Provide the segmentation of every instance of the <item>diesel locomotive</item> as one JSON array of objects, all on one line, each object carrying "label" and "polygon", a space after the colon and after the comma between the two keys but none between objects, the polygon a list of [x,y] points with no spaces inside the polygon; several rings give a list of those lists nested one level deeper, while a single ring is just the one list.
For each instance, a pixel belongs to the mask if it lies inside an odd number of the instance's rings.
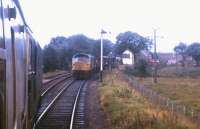
[{"label": "diesel locomotive", "polygon": [[87,79],[92,73],[95,70],[96,66],[95,60],[94,56],[93,56],[89,54],[81,53],[79,53],[75,55],[72,58],[72,73],[74,78],[79,79]]},{"label": "diesel locomotive", "polygon": [[33,123],[36,110],[39,103],[40,95],[40,87],[42,83],[42,57],[41,59],[42,52],[40,46],[33,36],[32,32],[26,22],[19,2],[18,0],[0,0],[0,129],[30,129]]}]

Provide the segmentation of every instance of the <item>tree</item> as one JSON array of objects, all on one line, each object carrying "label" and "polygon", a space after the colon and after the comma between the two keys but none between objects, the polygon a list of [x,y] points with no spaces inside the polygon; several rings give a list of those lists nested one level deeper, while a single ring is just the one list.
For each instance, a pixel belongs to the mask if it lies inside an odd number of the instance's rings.
[{"label": "tree", "polygon": [[126,50],[127,49],[128,49],[135,55],[134,57],[135,59],[133,60],[136,60],[136,55],[142,50],[146,50],[144,49],[148,50],[150,47],[152,43],[151,42],[149,39],[145,38],[142,36],[136,33],[129,31],[128,31],[124,33],[120,33],[117,37],[117,41],[115,46],[115,50],[116,54],[120,54]]},{"label": "tree", "polygon": [[74,53],[84,52],[85,53],[90,53],[91,55],[94,43],[94,40],[90,39],[84,35],[80,34],[77,35],[74,35],[68,38],[68,46],[69,46],[68,48],[72,49]]},{"label": "tree", "polygon": [[[45,72],[54,70],[59,69],[70,69],[72,58],[73,55],[77,53],[86,53],[91,54],[97,57],[97,59],[100,55],[100,40],[97,40],[91,39],[81,34],[77,34],[79,35],[74,35],[67,38],[62,36],[56,37],[51,39],[50,43],[47,45],[45,47],[43,51],[44,55],[44,70]],[[104,40],[103,45],[104,43],[103,51],[104,49],[104,55],[108,55],[108,54],[112,49],[113,44],[112,42],[108,40]]]},{"label": "tree", "polygon": [[199,66],[200,64],[200,43],[196,42],[193,43],[188,47],[187,52],[189,56],[193,56],[192,57],[196,62],[197,66]]},{"label": "tree", "polygon": [[142,77],[148,76],[149,74],[149,70],[148,72],[149,65],[147,61],[143,59],[140,59],[136,64],[135,69],[138,71],[138,75]]},{"label": "tree", "polygon": [[[109,40],[105,40],[107,39],[103,40],[103,55],[106,56],[112,51],[113,47],[113,43]],[[100,52],[101,40],[99,39],[100,40],[96,40],[93,47],[93,52],[92,52],[95,57],[100,58]]]},{"label": "tree", "polygon": [[181,55],[182,57],[182,63],[181,61],[182,67],[185,67],[185,63],[187,55],[187,45],[184,43],[180,42],[179,45],[175,46],[174,50],[176,53]]},{"label": "tree", "polygon": [[43,51],[44,55],[45,55],[44,62],[49,61],[47,60],[51,60],[51,63],[55,66],[53,67],[47,63],[44,63],[44,68],[45,72],[47,67],[47,71],[51,70],[62,69],[68,69],[70,64],[67,62],[70,62],[71,58],[69,61],[67,57],[68,55],[69,57],[70,53],[68,50],[69,48],[68,43],[68,39],[62,36],[57,36],[59,37],[52,38],[49,44],[45,46],[45,47]]},{"label": "tree", "polygon": [[43,51],[43,58],[44,72],[50,71],[54,70],[58,68],[58,63],[57,65],[58,60],[57,56],[56,51],[52,45],[48,45],[50,46],[45,46],[44,50]]},{"label": "tree", "polygon": [[129,66],[125,67],[125,72],[132,75],[140,77],[146,77],[150,75],[151,71],[150,72],[151,69],[149,63],[144,59],[139,59],[136,63],[134,67],[133,66]]}]

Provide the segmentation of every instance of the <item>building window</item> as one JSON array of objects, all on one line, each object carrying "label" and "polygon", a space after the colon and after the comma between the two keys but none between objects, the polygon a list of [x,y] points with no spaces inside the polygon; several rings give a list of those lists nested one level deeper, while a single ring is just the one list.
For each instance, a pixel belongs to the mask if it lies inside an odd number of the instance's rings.
[{"label": "building window", "polygon": [[130,58],[130,54],[124,54],[123,53],[122,58]]},{"label": "building window", "polygon": [[4,126],[5,122],[4,119],[5,121],[5,89],[6,85],[5,87],[6,83],[6,71],[5,73],[6,68],[5,61],[0,59],[0,129],[4,129],[5,125]]}]

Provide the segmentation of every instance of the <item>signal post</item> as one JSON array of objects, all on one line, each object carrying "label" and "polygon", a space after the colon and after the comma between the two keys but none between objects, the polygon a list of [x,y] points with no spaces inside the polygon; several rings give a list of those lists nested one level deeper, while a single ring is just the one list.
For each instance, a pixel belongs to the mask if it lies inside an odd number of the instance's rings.
[{"label": "signal post", "polygon": [[103,79],[103,34],[104,34],[108,33],[102,29],[101,32],[101,45],[100,58],[100,80],[102,83]]}]

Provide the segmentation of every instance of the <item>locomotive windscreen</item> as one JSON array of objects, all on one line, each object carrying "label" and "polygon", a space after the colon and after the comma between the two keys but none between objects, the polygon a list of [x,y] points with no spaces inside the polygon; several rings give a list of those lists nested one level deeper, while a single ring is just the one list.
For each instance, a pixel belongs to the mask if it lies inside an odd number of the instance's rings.
[{"label": "locomotive windscreen", "polygon": [[85,58],[89,58],[90,57],[86,54],[77,54],[73,56],[75,57],[73,58],[77,58],[81,57]]},{"label": "locomotive windscreen", "polygon": [[84,54],[78,54],[74,56],[72,60],[74,62],[86,62],[90,61],[90,59],[88,55]]}]

